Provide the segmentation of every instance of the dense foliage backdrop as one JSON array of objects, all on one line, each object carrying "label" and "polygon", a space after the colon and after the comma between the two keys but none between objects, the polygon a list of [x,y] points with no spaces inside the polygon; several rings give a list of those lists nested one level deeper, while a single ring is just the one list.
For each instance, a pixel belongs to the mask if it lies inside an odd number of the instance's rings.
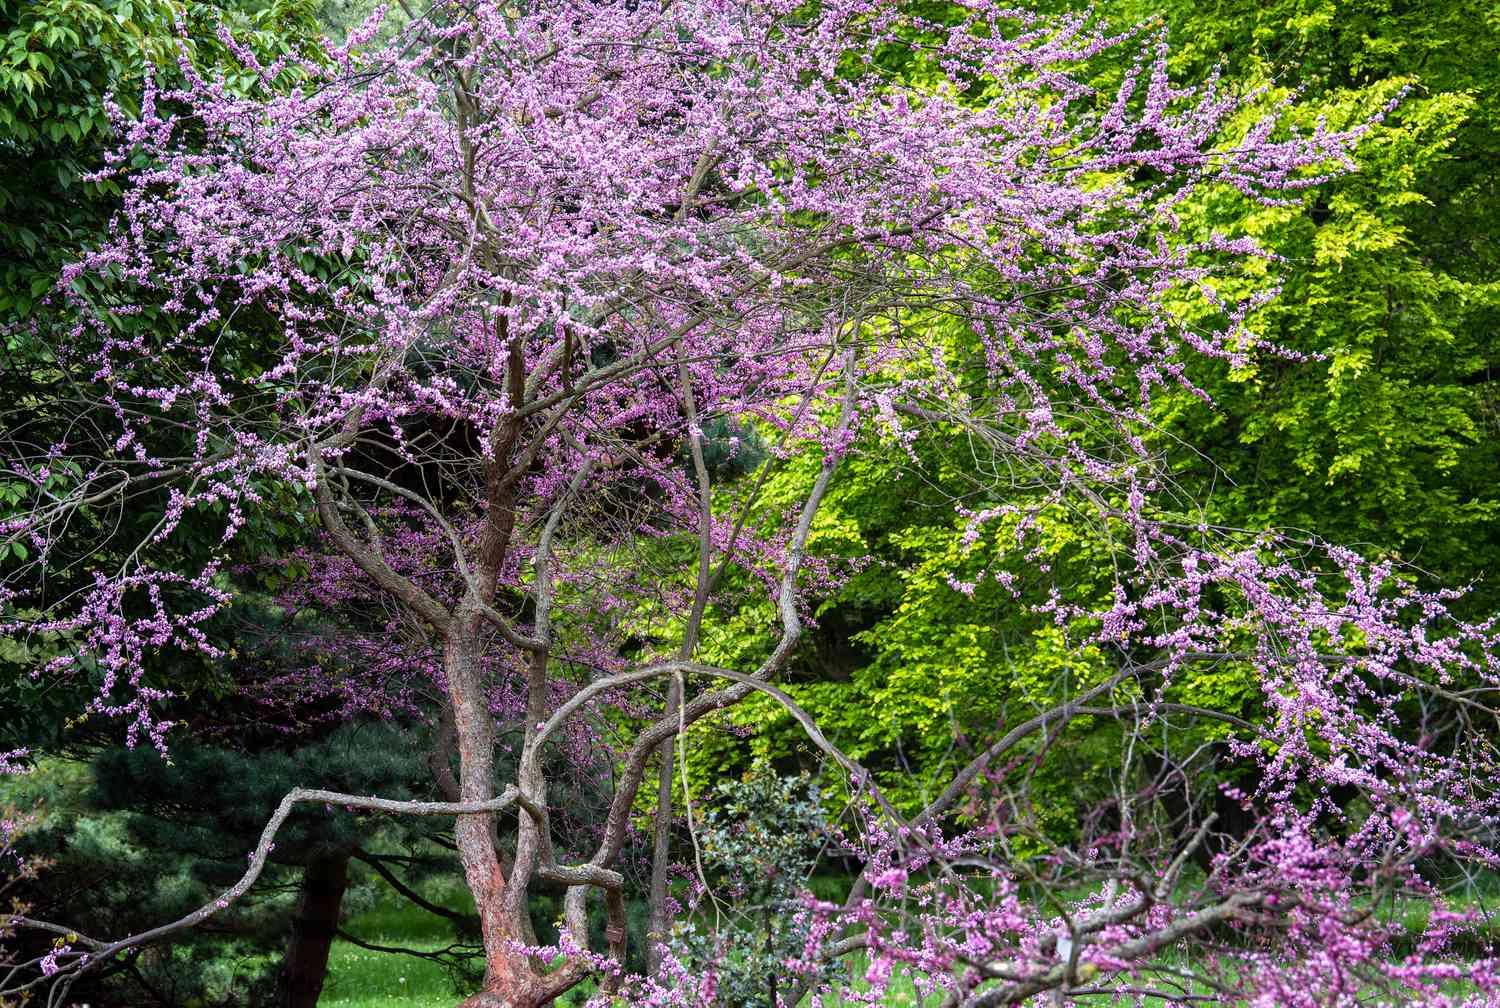
[{"label": "dense foliage backdrop", "polygon": [[[1500,137],[1500,7],[1476,1],[1106,2],[1095,11],[1108,24],[1165,26],[1173,72],[1287,99],[1294,124],[1349,129],[1379,118],[1352,150],[1358,169],[1279,206],[1218,189],[1176,207],[1183,235],[1251,234],[1282,257],[1275,265],[1251,261],[1221,289],[1232,300],[1279,276],[1279,296],[1248,316],[1248,330],[1298,354],[1190,359],[1184,378],[1208,396],[1173,386],[1150,401],[1150,451],[1173,473],[1185,512],[1215,528],[1296,530],[1401,564],[1417,588],[1473,584],[1454,608],[1476,620],[1500,610]],[[226,556],[213,518],[189,517],[172,544],[184,569],[216,557],[240,599],[204,628],[233,649],[219,657],[148,654],[138,686],[165,694],[151,724],[124,709],[132,750],[120,720],[83,712],[110,673],[85,661],[67,678],[35,674],[76,643],[61,631],[0,639],[0,768],[32,767],[0,790],[8,811],[4,849],[22,878],[5,896],[41,914],[92,899],[76,926],[126,934],[195,907],[235,874],[278,795],[299,784],[396,797],[422,798],[448,766],[441,692],[403,676],[429,658],[408,645],[399,662],[325,633],[336,622],[375,637],[398,623],[382,605],[338,582],[302,589],[325,549],[310,500],[271,486]],[[919,812],[989,729],[1109,677],[1109,658],[1039,609],[1057,582],[1102,606],[1111,601],[1110,530],[1035,493],[1038,510],[976,525],[973,515],[1026,499],[989,500],[971,477],[973,443],[958,425],[933,424],[890,449],[850,457],[805,540],[827,576],[783,687],[843,752],[866,766],[898,810]],[[374,6],[291,0],[0,0],[0,424],[37,444],[103,436],[80,425],[78,376],[58,367],[54,347],[77,324],[78,300],[52,295],[63,268],[110,241],[123,188],[100,172],[124,122],[140,119],[148,80],[165,94],[187,73],[223,71],[231,94],[290,88],[317,66],[287,62],[270,81],[243,71],[241,45],[268,64],[357,30]],[[483,959],[473,903],[424,897],[429,880],[457,870],[451,824],[368,824],[332,810],[299,814],[254,898],[216,926],[92,976],[74,995],[103,1005],[316,1004],[335,937],[359,909],[390,899],[443,922],[444,940],[418,950],[472,984]],[[690,728],[685,765],[639,810],[620,869],[645,885],[651,876],[652,804],[716,795],[698,833],[674,832],[675,855],[720,879],[765,869],[723,817],[780,799],[791,821],[822,832],[849,789],[782,703],[757,695]],[[1072,842],[1111,791],[1131,733],[1104,717],[1071,722],[1030,784],[1040,816],[1034,844]],[[754,954],[785,962],[806,933],[773,924],[797,898],[776,884],[719,946],[699,907],[674,939],[682,962],[702,962],[733,946],[729,1004],[762,989]],[[48,590],[62,598],[129,552],[168,505],[167,491],[79,518],[58,540]],[[744,592],[705,626],[696,656],[709,665],[752,667],[774,648],[775,600]],[[1255,721],[1269,717],[1253,663],[1229,661],[1172,684],[1169,699]],[[699,431],[705,467],[734,487],[775,450],[773,427],[717,421]],[[682,613],[649,600],[617,620],[610,643],[620,655],[646,655],[681,631]],[[754,504],[765,523],[794,511],[824,460],[811,453],[767,470]],[[582,778],[570,782],[568,834],[582,850],[603,828],[609,800]],[[181,320],[161,305],[114,316],[119,338],[153,346]],[[236,320],[240,374],[261,374],[275,321],[250,315]],[[631,556],[643,582],[681,562],[681,544],[662,540]],[[952,320],[925,319],[925,338],[958,356],[976,352]],[[1249,786],[1228,757],[1197,769],[1226,788]],[[27,487],[0,471],[0,511],[23,508]],[[1196,725],[1192,744],[1226,755],[1222,725]],[[0,568],[29,562],[26,537],[0,541]],[[556,920],[563,890],[540,888],[536,918]],[[789,841],[782,870],[802,870],[818,853]],[[1046,573],[1015,583],[992,575],[1024,561]],[[635,903],[628,912],[635,958],[649,924]],[[110,303],[104,279],[73,276],[98,303]],[[332,256],[304,268],[326,278],[345,266]],[[621,734],[650,715],[628,708],[618,715]],[[158,429],[160,455],[189,434]],[[618,923],[596,911],[588,926],[601,937]],[[181,737],[170,764],[149,745]],[[701,897],[690,877],[674,890],[686,904]],[[910,4],[940,21],[958,8]],[[818,870],[833,877],[853,866],[830,858]],[[729,514],[741,499],[727,490],[714,505]],[[533,944],[557,941],[555,933],[518,935]],[[1218,814],[1232,821],[1240,805],[1224,799]],[[227,781],[236,795],[201,801]],[[893,57],[891,74],[922,75]]]}]

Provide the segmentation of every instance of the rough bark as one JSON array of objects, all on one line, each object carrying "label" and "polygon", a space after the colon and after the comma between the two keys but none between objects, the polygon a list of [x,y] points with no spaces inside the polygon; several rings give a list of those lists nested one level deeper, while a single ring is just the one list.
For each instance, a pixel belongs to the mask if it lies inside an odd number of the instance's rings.
[{"label": "rough bark", "polygon": [[[533,1002],[523,999],[527,991],[536,986],[537,979],[527,959],[511,950],[510,945],[525,942],[525,930],[507,902],[507,882],[495,847],[489,814],[462,817],[455,823],[455,838],[467,883],[475,899],[486,956],[485,991],[504,992],[514,1008],[528,1008]],[[481,644],[478,615],[460,614],[447,637],[444,660],[459,752],[459,791],[464,802],[486,801],[494,796],[494,723],[487,705],[480,668]]]}]

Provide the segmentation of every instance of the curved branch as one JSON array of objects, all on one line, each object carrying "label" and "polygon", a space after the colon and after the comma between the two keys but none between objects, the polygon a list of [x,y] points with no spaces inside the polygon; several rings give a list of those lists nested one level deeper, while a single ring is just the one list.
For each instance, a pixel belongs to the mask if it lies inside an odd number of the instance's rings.
[{"label": "curved branch", "polygon": [[358,947],[377,952],[409,955],[418,958],[439,962],[446,956],[469,958],[479,958],[484,954],[480,946],[458,943],[454,943],[442,949],[426,951],[400,946],[388,946],[372,943],[358,938],[341,929],[336,929],[335,933],[340,939]]},{"label": "curved branch", "polygon": [[414,503],[438,524],[451,546],[460,574],[466,582],[473,579],[461,538],[451,524],[427,498],[393,482],[358,469],[351,469],[339,464],[334,467],[341,476],[363,482]]},{"label": "curved branch", "polygon": [[338,547],[383,589],[405,604],[440,631],[444,630],[452,619],[448,610],[418,585],[391,568],[377,550],[360,541],[340,516],[328,486],[327,471],[319,448],[309,441],[307,453],[315,475],[314,491],[321,520]]},{"label": "curved branch", "polygon": [[368,865],[400,895],[418,907],[432,914],[446,918],[466,928],[477,929],[480,921],[476,915],[464,914],[433,903],[408,886],[385,865],[383,859],[357,848],[352,854],[354,858]]},{"label": "curved branch", "polygon": [[[676,717],[665,716],[639,735],[619,774],[616,792],[607,815],[603,837],[591,863],[602,866],[617,855],[623,843],[626,822],[649,760],[661,743],[709,713],[735,704],[754,691],[752,687],[739,681],[731,688],[703,695],[680,707]],[[790,540],[778,594],[778,606],[782,628],[781,637],[772,652],[751,677],[757,680],[770,679],[789,659],[803,629],[796,605],[796,583],[812,524],[841,456],[838,451],[827,451],[819,473],[806,498]],[[833,443],[843,445],[855,417],[855,375],[853,365],[856,349],[853,345],[845,353],[845,388]]]},{"label": "curved branch", "polygon": [[[225,909],[245,894],[263,872],[278,832],[297,804],[318,802],[346,808],[422,816],[490,814],[504,810],[516,802],[518,794],[512,787],[499,797],[487,801],[466,803],[403,801],[314,789],[294,788],[285,795],[268,820],[257,845],[250,855],[248,868],[238,881],[217,898],[173,922],[111,942],[93,942],[94,953],[82,957],[58,982],[63,992],[82,974],[124,951],[151,943],[174,933],[197,925]],[[17,925],[57,933],[60,925],[13,917]]]}]

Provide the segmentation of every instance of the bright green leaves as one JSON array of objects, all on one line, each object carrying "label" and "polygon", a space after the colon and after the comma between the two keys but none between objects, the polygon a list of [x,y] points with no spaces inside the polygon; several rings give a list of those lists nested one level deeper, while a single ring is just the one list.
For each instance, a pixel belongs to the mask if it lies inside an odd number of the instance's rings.
[{"label": "bright green leaves", "polygon": [[[1221,59],[1248,86],[1273,77],[1282,86],[1302,85],[1305,126],[1321,115],[1333,126],[1370,119],[1400,95],[1399,105],[1367,135],[1356,152],[1358,172],[1313,191],[1298,207],[1260,207],[1230,197],[1192,207],[1185,225],[1198,230],[1239,225],[1286,260],[1270,267],[1283,278],[1281,297],[1251,319],[1251,329],[1268,342],[1314,358],[1289,362],[1262,351],[1247,368],[1196,365],[1193,377],[1215,398],[1214,408],[1183,395],[1162,403],[1158,418],[1170,435],[1192,441],[1218,469],[1185,457],[1178,464],[1214,488],[1209,513],[1226,524],[1291,526],[1412,559],[1450,583],[1497,572],[1500,466],[1490,446],[1496,434],[1492,375],[1500,199],[1477,176],[1475,156],[1494,145],[1500,40],[1474,4],[1394,6],[1289,0],[1270,4],[1176,5],[1166,10],[1185,74]],[[1475,606],[1492,603],[1496,592],[1482,589]]]}]

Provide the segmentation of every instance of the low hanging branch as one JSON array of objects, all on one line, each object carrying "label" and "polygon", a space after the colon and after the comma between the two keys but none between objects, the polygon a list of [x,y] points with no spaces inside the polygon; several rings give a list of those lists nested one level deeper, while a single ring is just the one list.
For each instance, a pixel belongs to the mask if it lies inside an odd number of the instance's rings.
[{"label": "low hanging branch", "polygon": [[345,794],[326,790],[294,788],[285,795],[267,821],[256,847],[250,852],[248,867],[240,879],[213,900],[177,920],[137,934],[113,941],[86,938],[63,926],[19,916],[9,918],[15,926],[41,930],[65,936],[80,949],[62,952],[53,959],[53,973],[63,973],[66,979],[49,993],[49,1005],[63,1003],[68,989],[77,978],[123,952],[162,940],[176,932],[196,926],[229,906],[245,894],[261,875],[274,844],[275,836],[298,803],[320,803],[343,808],[419,816],[452,816],[495,814],[517,804],[519,795],[513,788],[491,801],[472,803],[406,801]]}]

